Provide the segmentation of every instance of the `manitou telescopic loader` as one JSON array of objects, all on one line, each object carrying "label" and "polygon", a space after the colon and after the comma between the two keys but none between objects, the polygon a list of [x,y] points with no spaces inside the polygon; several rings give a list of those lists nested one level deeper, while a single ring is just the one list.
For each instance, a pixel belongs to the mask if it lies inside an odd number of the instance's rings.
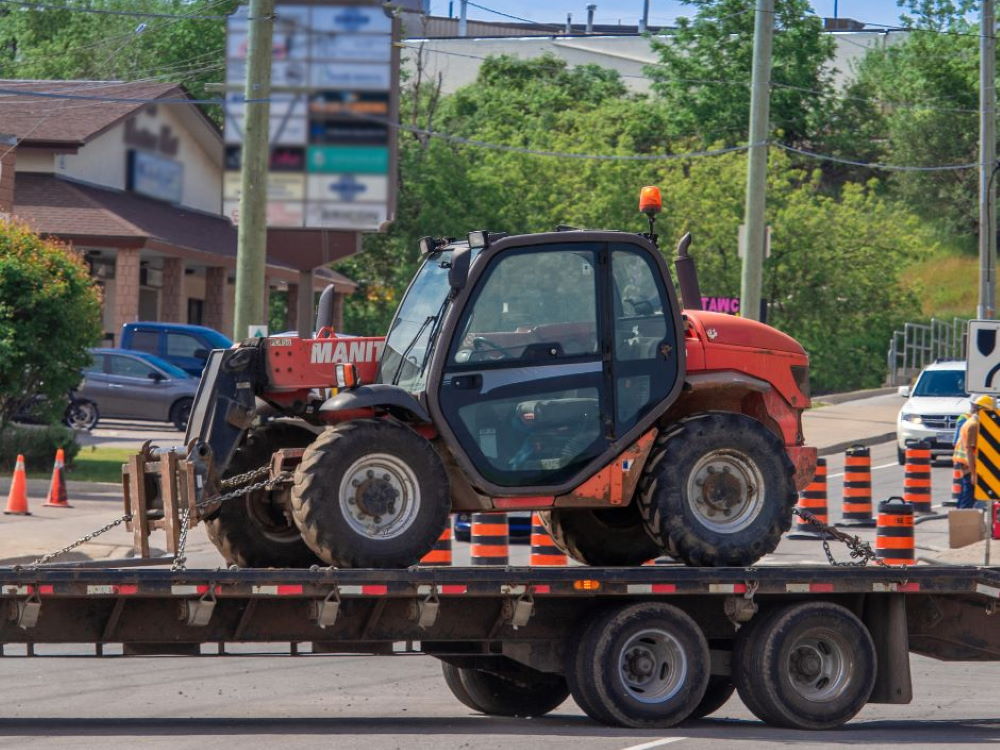
[{"label": "manitou telescopic loader", "polygon": [[[317,338],[271,337],[212,352],[193,407],[178,482],[193,489],[186,502],[190,523],[205,520],[209,534],[228,562],[244,567],[404,567],[416,563],[437,541],[453,512],[538,510],[556,542],[574,559],[592,565],[637,565],[664,553],[693,566],[747,566],[774,549],[789,525],[797,491],[812,478],[816,450],[804,446],[800,413],[809,406],[807,354],[794,339],[759,322],[702,310],[686,236],[678,248],[678,276],[688,309],[682,311],[652,227],[660,192],[646,187],[639,205],[649,218],[649,234],[568,229],[528,236],[476,231],[463,240],[424,238],[419,242],[423,260],[384,339],[336,338],[321,302]],[[232,501],[212,502],[235,482],[262,476],[270,465],[270,483]],[[162,489],[143,493],[151,507]]]}]

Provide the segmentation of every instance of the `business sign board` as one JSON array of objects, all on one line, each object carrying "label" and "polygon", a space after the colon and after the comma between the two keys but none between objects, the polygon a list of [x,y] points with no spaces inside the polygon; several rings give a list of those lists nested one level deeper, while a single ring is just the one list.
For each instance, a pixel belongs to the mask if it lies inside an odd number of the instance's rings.
[{"label": "business sign board", "polygon": [[[397,148],[393,124],[398,120],[399,54],[392,41],[398,36],[398,23],[377,1],[352,3],[302,0],[287,3],[279,1],[275,13],[271,71],[273,92],[270,97],[269,130],[270,152],[267,197],[269,227],[379,231],[392,219],[395,212]],[[247,6],[241,6],[227,21],[227,85],[224,136],[226,145],[223,208],[235,223],[238,219],[243,138],[247,111],[254,103],[245,101],[241,87],[245,82],[250,21]]]},{"label": "business sign board", "polygon": [[130,148],[127,153],[127,189],[153,198],[179,204],[183,194],[183,164],[170,158]]}]

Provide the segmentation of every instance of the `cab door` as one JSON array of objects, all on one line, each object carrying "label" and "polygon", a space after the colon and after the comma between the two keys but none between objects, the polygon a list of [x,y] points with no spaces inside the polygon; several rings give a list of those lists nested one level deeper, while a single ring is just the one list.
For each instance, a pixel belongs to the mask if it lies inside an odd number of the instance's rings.
[{"label": "cab door", "polygon": [[[550,490],[585,479],[589,468],[609,459],[614,443],[649,416],[657,400],[674,391],[678,373],[676,355],[671,366],[662,354],[675,355],[675,321],[669,320],[671,307],[665,286],[656,282],[655,263],[624,243],[575,241],[514,247],[482,256],[482,268],[451,331],[450,342],[436,394],[438,406],[455,439],[455,447],[492,489],[517,494]],[[615,301],[628,291],[631,307]]]}]

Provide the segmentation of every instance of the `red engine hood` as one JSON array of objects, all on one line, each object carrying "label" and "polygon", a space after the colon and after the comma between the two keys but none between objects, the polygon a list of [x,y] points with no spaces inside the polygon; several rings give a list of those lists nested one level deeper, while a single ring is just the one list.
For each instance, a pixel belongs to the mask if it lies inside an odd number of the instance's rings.
[{"label": "red engine hood", "polygon": [[760,322],[721,313],[698,310],[683,310],[685,314],[698,331],[699,337],[706,346],[717,345],[734,346],[785,352],[804,356],[806,352],[796,340],[786,334]]}]

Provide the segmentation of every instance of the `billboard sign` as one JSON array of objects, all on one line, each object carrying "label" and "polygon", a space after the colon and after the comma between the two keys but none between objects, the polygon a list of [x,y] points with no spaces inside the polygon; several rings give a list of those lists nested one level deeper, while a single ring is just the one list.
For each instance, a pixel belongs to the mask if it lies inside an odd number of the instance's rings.
[{"label": "billboard sign", "polygon": [[[268,202],[268,227],[378,231],[394,218],[396,191],[396,134],[390,124],[398,118],[398,88],[399,52],[393,44],[398,24],[377,2],[348,3],[300,0],[286,3],[278,1],[272,45],[272,92],[270,99]],[[231,218],[238,215],[243,136],[248,105],[239,87],[245,83],[249,26],[247,6],[241,6],[227,21],[227,85],[224,134],[225,146],[224,213]]]}]

